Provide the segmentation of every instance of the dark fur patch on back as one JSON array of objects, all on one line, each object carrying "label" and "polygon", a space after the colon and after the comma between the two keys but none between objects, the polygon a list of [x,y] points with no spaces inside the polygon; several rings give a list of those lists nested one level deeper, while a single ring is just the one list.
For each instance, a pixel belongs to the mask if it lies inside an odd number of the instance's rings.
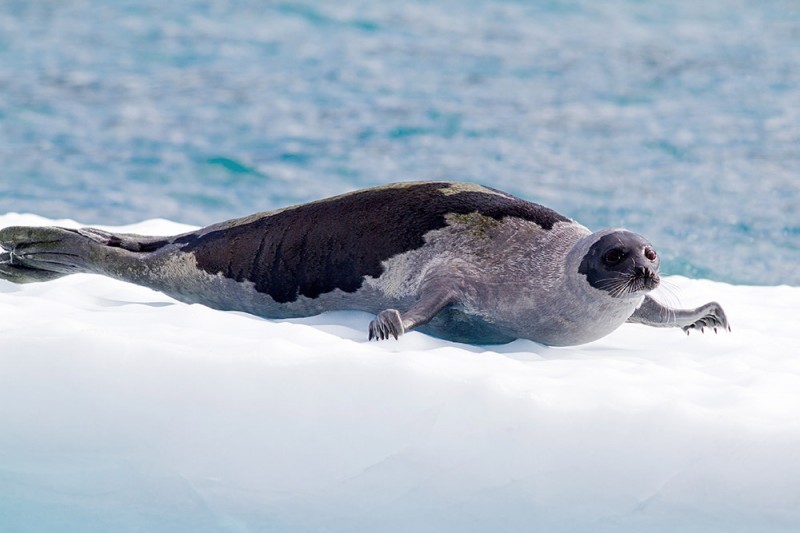
[{"label": "dark fur patch on back", "polygon": [[379,277],[383,271],[382,262],[396,255],[422,247],[426,233],[447,226],[445,216],[450,213],[463,214],[475,212],[498,220],[510,216],[532,221],[549,231],[556,222],[569,222],[568,218],[540,205],[511,197],[475,191],[463,191],[448,195],[441,192],[449,183],[428,182],[401,187],[368,189],[333,199],[302,205],[228,228],[184,236],[174,242],[187,244],[182,251],[194,253],[199,267],[210,274],[218,273],[240,282],[251,281],[259,292],[266,293],[279,303],[293,302],[301,295],[312,299],[339,288],[345,292],[354,292],[361,287],[365,276]]}]

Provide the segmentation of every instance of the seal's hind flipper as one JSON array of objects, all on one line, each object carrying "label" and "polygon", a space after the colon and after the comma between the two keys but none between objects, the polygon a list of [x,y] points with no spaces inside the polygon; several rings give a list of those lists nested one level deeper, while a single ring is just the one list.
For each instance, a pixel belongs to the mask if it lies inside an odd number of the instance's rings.
[{"label": "seal's hind flipper", "polygon": [[57,227],[31,227],[17,226],[0,229],[0,247],[6,251],[0,254],[0,278],[19,283],[47,281],[69,274],[80,273],[95,273],[137,283],[149,278],[147,260],[149,253],[172,243],[174,239],[167,237],[151,237],[129,234],[115,234],[93,228],[72,229]]},{"label": "seal's hind flipper", "polygon": [[11,257],[10,253],[0,253],[0,278],[18,284],[50,281],[64,276],[66,274],[34,268],[30,268],[12,263]]},{"label": "seal's hind flipper", "polygon": [[152,252],[174,241],[171,238],[163,237],[153,237],[134,234],[116,234],[95,228],[87,227],[77,230],[78,233],[102,245],[119,248],[134,252]]},{"label": "seal's hind flipper", "polygon": [[0,246],[7,251],[0,256],[0,276],[12,282],[21,283],[47,281],[69,274],[92,271],[91,265],[91,241],[74,230],[56,227],[26,227],[19,226],[3,228],[0,232]]}]

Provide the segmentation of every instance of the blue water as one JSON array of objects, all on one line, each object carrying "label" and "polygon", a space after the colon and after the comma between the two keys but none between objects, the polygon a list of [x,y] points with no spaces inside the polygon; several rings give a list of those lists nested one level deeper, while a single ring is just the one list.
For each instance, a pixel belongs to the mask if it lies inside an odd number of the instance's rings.
[{"label": "blue water", "polygon": [[159,216],[198,225],[391,181],[445,178],[483,182],[549,206],[593,228],[622,225],[645,234],[661,252],[665,272],[743,283],[800,285],[800,5],[797,1],[505,1],[451,0],[388,2],[341,0],[336,2],[194,1],[0,1],[0,211],[32,212],[52,218],[69,217],[88,223],[121,224]]}]

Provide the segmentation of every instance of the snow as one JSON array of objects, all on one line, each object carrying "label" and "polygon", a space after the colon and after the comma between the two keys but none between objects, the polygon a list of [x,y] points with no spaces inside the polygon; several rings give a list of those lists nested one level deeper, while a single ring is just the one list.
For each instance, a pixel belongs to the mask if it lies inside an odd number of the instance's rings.
[{"label": "snow", "polygon": [[[688,306],[719,300],[731,320],[733,332],[684,335],[681,331],[626,325],[600,341],[572,348],[547,348],[525,340],[488,348],[448,343],[413,331],[397,341],[367,342],[368,314],[336,312],[294,321],[272,320],[179,303],[147,289],[96,276],[78,275],[47,283],[19,286],[0,280],[0,523],[3,531],[587,531],[795,531],[800,529],[800,333],[797,328],[800,288],[739,286],[670,276],[662,298]],[[166,220],[153,220],[115,230],[166,235],[190,228]],[[0,215],[0,225],[39,224],[78,225],[71,221],[51,221],[31,215]]]}]

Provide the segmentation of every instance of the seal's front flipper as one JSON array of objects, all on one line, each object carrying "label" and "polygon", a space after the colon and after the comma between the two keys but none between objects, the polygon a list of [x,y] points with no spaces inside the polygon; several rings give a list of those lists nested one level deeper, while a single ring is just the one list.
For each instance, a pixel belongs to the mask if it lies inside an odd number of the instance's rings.
[{"label": "seal's front flipper", "polygon": [[642,304],[627,321],[657,327],[681,327],[687,334],[693,329],[698,329],[702,332],[707,327],[712,329],[716,332],[718,328],[731,330],[728,320],[721,306],[717,302],[712,302],[691,310],[672,309],[659,303],[649,296],[646,296]]},{"label": "seal's front flipper", "polygon": [[396,339],[405,332],[401,315],[396,309],[388,309],[379,313],[375,319],[370,322],[369,327],[369,340],[384,340],[392,336]]},{"label": "seal's front flipper", "polygon": [[428,322],[443,309],[454,302],[456,298],[456,292],[451,290],[442,288],[435,290],[430,290],[424,293],[416,303],[404,314],[394,309],[388,309],[381,312],[369,325],[369,340],[382,340],[387,339],[391,336],[396,339],[401,335],[413,328]]},{"label": "seal's front flipper", "polygon": [[711,302],[691,311],[692,317],[697,319],[693,322],[681,327],[688,334],[693,329],[698,329],[703,333],[705,328],[712,328],[716,334],[718,328],[722,328],[731,331],[731,328],[722,307],[716,302]]}]

